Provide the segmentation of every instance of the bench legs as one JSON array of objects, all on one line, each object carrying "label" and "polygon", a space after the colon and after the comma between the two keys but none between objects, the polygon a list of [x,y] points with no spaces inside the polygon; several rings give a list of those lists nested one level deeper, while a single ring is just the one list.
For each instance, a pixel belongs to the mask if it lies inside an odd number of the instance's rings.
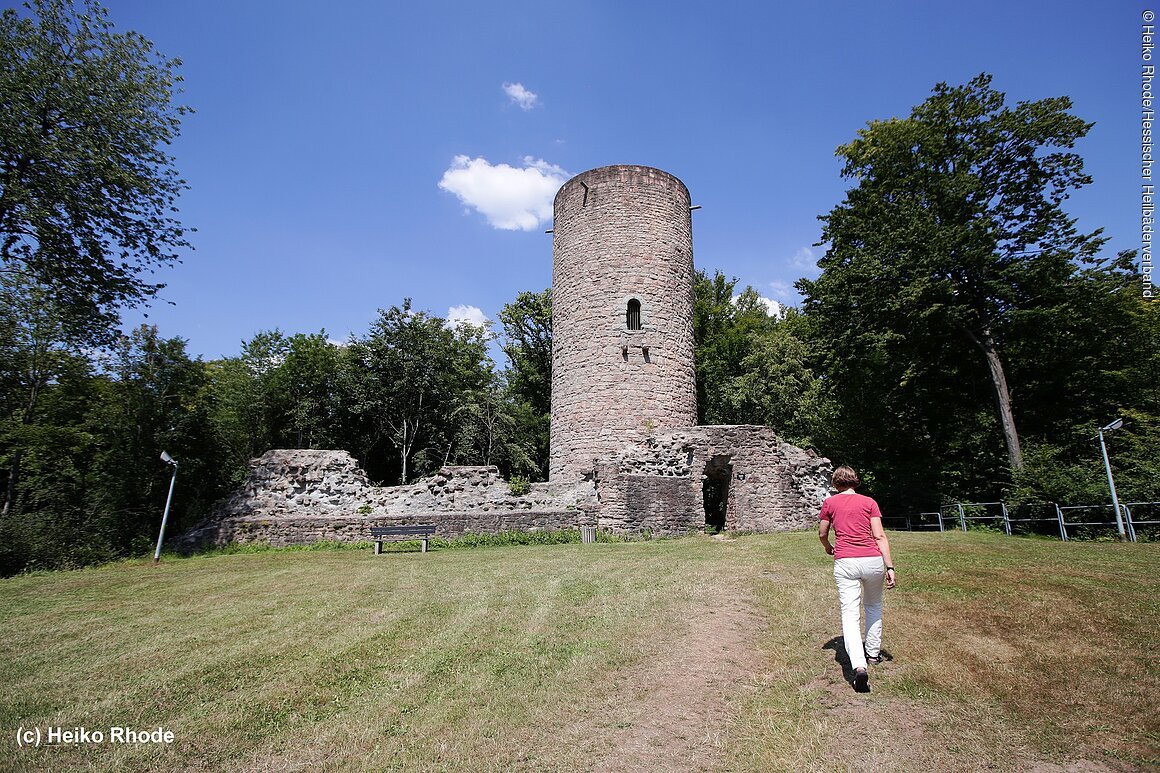
[{"label": "bench legs", "polygon": [[[383,544],[383,540],[375,540],[374,555],[379,555],[383,552],[382,548]],[[429,537],[422,537],[421,540],[422,543],[421,548],[421,552],[424,553],[428,552]]]}]

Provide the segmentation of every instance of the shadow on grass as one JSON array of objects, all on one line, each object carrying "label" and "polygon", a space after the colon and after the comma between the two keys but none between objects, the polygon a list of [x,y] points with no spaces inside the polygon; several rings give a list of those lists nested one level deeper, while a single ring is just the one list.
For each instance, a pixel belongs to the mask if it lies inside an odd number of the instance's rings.
[{"label": "shadow on grass", "polygon": [[[834,660],[842,669],[844,680],[853,686],[854,676],[854,670],[852,666],[846,650],[843,636],[839,635],[833,637],[821,646],[821,650],[834,650]],[[883,649],[880,652],[883,662],[893,661],[893,657],[887,650]]]}]

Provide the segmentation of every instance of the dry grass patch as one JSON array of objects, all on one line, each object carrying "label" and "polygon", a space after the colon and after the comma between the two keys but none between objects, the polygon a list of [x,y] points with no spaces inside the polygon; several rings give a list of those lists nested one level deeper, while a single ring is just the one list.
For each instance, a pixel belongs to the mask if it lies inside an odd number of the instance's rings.
[{"label": "dry grass patch", "polygon": [[[885,650],[892,659],[871,670],[872,694],[853,694],[843,675],[844,648],[829,563],[804,534],[762,544],[772,568],[758,596],[771,618],[784,620],[766,646],[775,673],[768,688],[750,702],[749,737],[731,745],[735,767],[759,770],[772,759],[777,769],[820,770],[935,769],[939,770],[1132,769],[1157,764],[1160,670],[1147,648],[1157,623],[1157,546],[1151,545],[1081,544],[1010,538],[986,534],[892,534],[901,587],[887,594]],[[797,564],[798,576],[786,579],[782,567]]]}]

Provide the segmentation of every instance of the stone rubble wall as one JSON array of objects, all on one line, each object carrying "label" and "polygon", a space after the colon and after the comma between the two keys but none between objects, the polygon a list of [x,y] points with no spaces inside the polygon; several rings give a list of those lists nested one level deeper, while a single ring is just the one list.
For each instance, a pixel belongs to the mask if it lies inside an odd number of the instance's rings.
[{"label": "stone rubble wall", "polygon": [[598,526],[613,531],[632,531],[644,529],[662,533],[681,533],[705,528],[702,477],[710,464],[728,462],[732,469],[724,528],[733,531],[772,532],[811,527],[825,497],[829,495],[831,467],[829,460],[781,441],[771,428],[749,425],[722,425],[685,428],[652,436],[619,454],[601,459],[597,463],[595,481],[599,500]]},{"label": "stone rubble wall", "polygon": [[599,499],[597,514],[597,527],[606,531],[631,534],[645,532],[655,535],[679,535],[705,528],[705,515],[700,496],[700,483],[687,476],[682,477],[638,474],[621,472],[615,461],[602,461],[597,462],[595,477]]},{"label": "stone rubble wall", "polygon": [[250,474],[236,493],[218,503],[209,517],[175,541],[181,548],[261,541],[277,546],[304,544],[320,540],[358,541],[368,539],[371,526],[435,522],[438,536],[453,537],[468,533],[494,533],[506,530],[552,530],[594,525],[611,532],[677,535],[705,529],[702,483],[707,467],[727,462],[732,465],[725,528],[734,531],[770,532],[811,527],[829,487],[830,461],[781,441],[771,429],[759,426],[731,425],[692,427],[656,434],[596,462],[594,475],[586,480],[533,484],[527,493],[515,497],[495,467],[443,467],[437,474],[406,486],[382,487],[372,485],[353,457],[343,451],[273,450],[250,462]]},{"label": "stone rubble wall", "polygon": [[393,526],[435,522],[437,537],[450,538],[469,533],[486,534],[507,531],[530,531],[576,529],[585,518],[585,513],[573,510],[535,510],[505,511],[450,511],[402,516],[315,516],[293,515],[267,516],[259,515],[226,517],[217,521],[204,523],[183,535],[177,542],[178,547],[183,549],[225,546],[232,543],[264,543],[274,547],[302,545],[324,540],[344,542],[370,541],[370,528],[377,526]]},{"label": "stone rubble wall", "polygon": [[495,467],[443,467],[437,474],[406,486],[380,487],[372,485],[353,457],[345,451],[315,450],[272,450],[251,461],[249,474],[240,489],[216,505],[209,517],[176,540],[181,547],[261,541],[278,546],[305,544],[320,540],[358,541],[368,539],[370,526],[436,523],[438,536],[453,537],[468,533],[493,533],[506,530],[567,529],[596,523],[591,511],[593,495],[590,483],[554,489],[547,484],[532,484],[530,492],[514,497]]}]

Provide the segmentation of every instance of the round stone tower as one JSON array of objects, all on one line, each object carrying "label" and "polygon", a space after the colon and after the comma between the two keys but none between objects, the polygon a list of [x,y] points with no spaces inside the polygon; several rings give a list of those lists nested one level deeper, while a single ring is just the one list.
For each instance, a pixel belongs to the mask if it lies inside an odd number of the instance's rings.
[{"label": "round stone tower", "polygon": [[665,172],[644,166],[618,165],[589,170],[566,182],[554,199],[553,342],[550,447],[550,478],[554,481],[576,480],[593,471],[593,460],[659,431],[697,425],[693,333],[693,264],[689,191],[679,179]]}]

